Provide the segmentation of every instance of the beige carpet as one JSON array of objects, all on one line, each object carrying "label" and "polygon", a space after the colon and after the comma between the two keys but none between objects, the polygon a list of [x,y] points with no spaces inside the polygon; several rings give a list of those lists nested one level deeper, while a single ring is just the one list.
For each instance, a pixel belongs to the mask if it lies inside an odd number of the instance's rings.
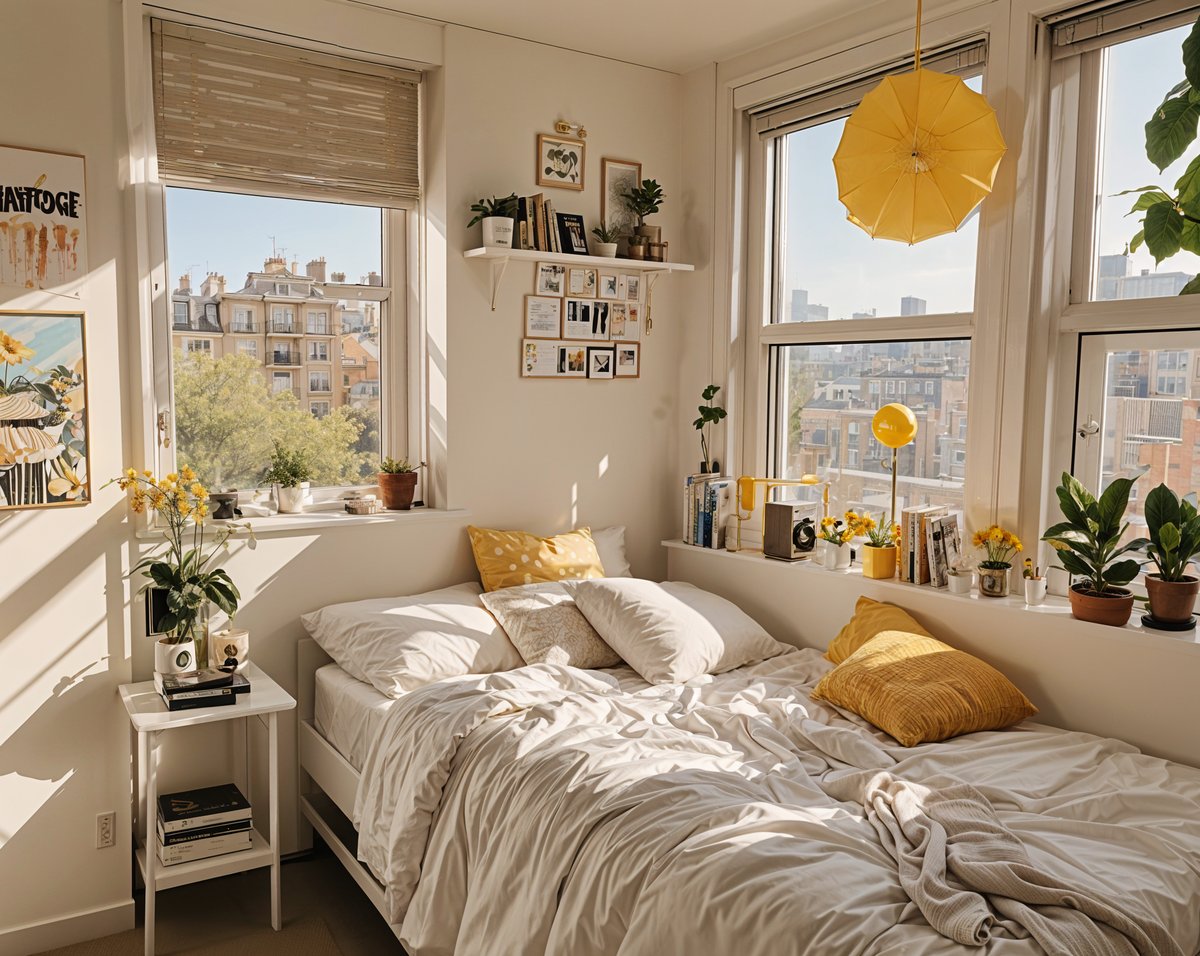
[{"label": "beige carpet", "polygon": [[[279,933],[269,929],[249,935],[238,936],[224,941],[195,946],[173,944],[160,933],[157,941],[157,956],[244,956],[251,953],[255,956],[342,956],[324,920],[317,918],[287,922]],[[115,935],[50,951],[42,956],[135,956],[144,952],[144,939],[141,928]]]}]

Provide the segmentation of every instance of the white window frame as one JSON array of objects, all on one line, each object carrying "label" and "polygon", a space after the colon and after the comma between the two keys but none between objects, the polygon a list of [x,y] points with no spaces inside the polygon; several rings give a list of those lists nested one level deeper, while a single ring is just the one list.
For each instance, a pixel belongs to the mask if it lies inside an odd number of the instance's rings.
[{"label": "white window frame", "polygon": [[[308,379],[308,392],[315,394],[332,394],[332,378],[329,370],[317,370],[311,369],[307,371]],[[324,383],[324,388],[319,384],[323,377]],[[318,385],[314,386],[313,381],[318,380]]]},{"label": "white window frame", "polygon": [[[329,310],[305,310],[305,326],[304,330],[305,334],[314,335],[332,335],[333,333]],[[326,331],[314,331],[312,327],[312,320],[316,317],[323,317],[324,317],[322,325]]]},{"label": "white window frame", "polygon": [[[308,348],[308,353],[307,360],[311,362],[329,362],[329,342],[323,339],[321,340],[311,340],[307,342]],[[313,354],[322,352],[325,354]]]},{"label": "white window frame", "polygon": [[241,354],[248,355],[256,359],[259,358],[258,346],[259,342],[256,338],[244,338],[236,340],[237,344],[236,346],[237,354]]}]

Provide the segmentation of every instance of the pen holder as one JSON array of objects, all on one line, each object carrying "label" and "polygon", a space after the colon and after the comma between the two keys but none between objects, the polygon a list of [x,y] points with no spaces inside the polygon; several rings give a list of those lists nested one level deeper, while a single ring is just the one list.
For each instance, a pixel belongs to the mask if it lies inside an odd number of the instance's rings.
[{"label": "pen holder", "polygon": [[1045,577],[1040,578],[1028,578],[1024,579],[1025,603],[1029,606],[1040,606],[1044,601],[1047,594],[1047,581]]}]

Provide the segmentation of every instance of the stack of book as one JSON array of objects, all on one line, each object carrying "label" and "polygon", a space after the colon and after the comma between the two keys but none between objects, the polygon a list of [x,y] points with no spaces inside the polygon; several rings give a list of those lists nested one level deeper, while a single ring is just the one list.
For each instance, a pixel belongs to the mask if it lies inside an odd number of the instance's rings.
[{"label": "stack of book", "polygon": [[709,474],[695,474],[685,478],[685,492],[683,538],[685,543],[707,548],[718,549],[725,547],[726,523],[736,507],[736,482],[732,477]]},{"label": "stack of book", "polygon": [[155,687],[169,710],[174,711],[202,707],[233,705],[239,696],[249,692],[251,683],[242,675],[211,668],[170,675],[154,674]]},{"label": "stack of book", "polygon": [[165,794],[158,798],[157,827],[157,853],[162,865],[172,865],[249,849],[251,845],[251,807],[236,785],[230,784]]},{"label": "stack of book", "polygon": [[948,582],[948,567],[957,566],[962,556],[961,534],[959,529],[958,516],[942,506],[906,508],[901,512],[900,579],[917,584],[929,584],[938,588],[946,587]]},{"label": "stack of book", "polygon": [[545,198],[543,193],[519,199],[514,247],[519,249],[572,254],[587,254],[588,250],[582,216],[559,212]]}]

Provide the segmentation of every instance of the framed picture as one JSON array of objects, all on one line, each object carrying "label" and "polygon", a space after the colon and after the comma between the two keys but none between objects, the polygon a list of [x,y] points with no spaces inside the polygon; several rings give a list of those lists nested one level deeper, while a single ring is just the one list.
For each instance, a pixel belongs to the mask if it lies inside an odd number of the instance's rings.
[{"label": "framed picture", "polygon": [[524,339],[522,343],[521,376],[529,378],[585,378],[587,374],[586,352],[588,346],[557,340]]},{"label": "framed picture", "polygon": [[640,303],[628,302],[623,303],[625,315],[624,334],[621,338],[625,341],[639,341],[642,337],[641,331],[642,323],[642,308]]},{"label": "framed picture", "polygon": [[0,316],[0,510],[85,505],[90,502],[89,444],[86,391],[87,380],[84,317],[83,312],[1,311]]},{"label": "framed picture", "polygon": [[577,214],[558,213],[560,246],[561,251],[565,253],[584,255],[589,253],[583,217]]},{"label": "framed picture", "polygon": [[597,281],[597,270],[593,268],[580,267],[569,269],[568,278],[568,295],[575,297],[583,297],[592,298],[596,297]]},{"label": "framed picture", "polygon": [[626,339],[627,323],[628,318],[627,303],[621,302],[611,302],[609,306],[609,324],[610,338],[615,341]]},{"label": "framed picture", "polygon": [[601,175],[601,205],[600,209],[601,221],[606,227],[626,236],[631,235],[637,224],[637,217],[631,212],[622,196],[640,184],[642,166],[638,162],[609,158],[602,158]]},{"label": "framed picture", "polygon": [[615,351],[612,346],[606,347],[587,347],[587,378],[592,379],[614,379]]},{"label": "framed picture", "polygon": [[562,299],[557,297],[526,295],[525,300],[525,336],[531,338],[557,339],[561,337],[562,309]]},{"label": "framed picture", "polygon": [[620,287],[619,276],[615,273],[598,272],[598,281],[597,294],[599,298],[614,300],[624,298],[620,294]]},{"label": "framed picture", "polygon": [[571,189],[580,191],[584,190],[585,141],[551,134],[539,134],[537,140],[537,185],[544,186]]},{"label": "framed picture", "polygon": [[0,231],[0,286],[13,286],[25,289],[48,289],[67,283],[87,275],[87,251],[84,156],[5,146],[0,146],[0,219],[4,220],[6,228]]},{"label": "framed picture", "polygon": [[640,302],[641,276],[635,273],[627,273],[622,275],[625,293],[624,297],[627,301]]},{"label": "framed picture", "polygon": [[535,287],[535,294],[539,296],[561,296],[565,295],[566,266],[555,263],[538,263]]},{"label": "framed picture", "polygon": [[566,298],[564,307],[562,329],[561,335],[563,339],[592,340],[593,314],[597,302],[593,299],[571,298]]},{"label": "framed picture", "polygon": [[615,345],[615,378],[635,378],[640,377],[640,345],[636,343],[621,343]]}]

